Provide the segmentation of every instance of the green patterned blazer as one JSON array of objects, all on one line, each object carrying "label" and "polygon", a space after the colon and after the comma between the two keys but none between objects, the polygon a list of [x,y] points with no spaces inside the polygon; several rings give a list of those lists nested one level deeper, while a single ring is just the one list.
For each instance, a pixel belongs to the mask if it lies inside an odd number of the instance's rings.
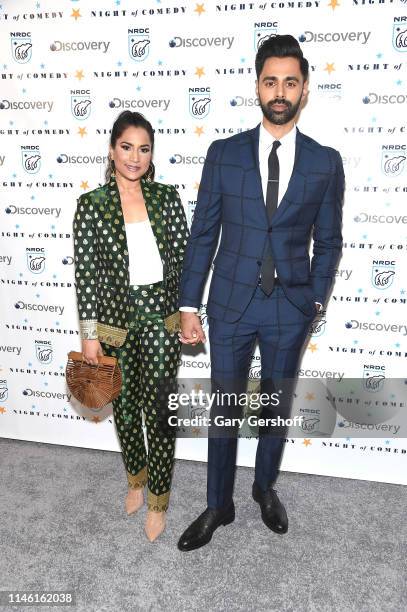
[{"label": "green patterned blazer", "polygon": [[[116,179],[113,175],[109,182],[102,186],[82,195],[78,199],[73,224],[76,291],[81,333],[82,339],[98,339],[112,346],[120,346],[124,343],[128,329],[128,316],[129,260],[124,218]],[[165,323],[168,330],[173,332],[177,331],[179,318],[178,307],[178,289],[184,254],[189,232],[184,210],[178,193],[174,186],[153,182],[149,182],[142,177],[141,186],[149,218],[163,264],[163,284],[165,295]]]}]

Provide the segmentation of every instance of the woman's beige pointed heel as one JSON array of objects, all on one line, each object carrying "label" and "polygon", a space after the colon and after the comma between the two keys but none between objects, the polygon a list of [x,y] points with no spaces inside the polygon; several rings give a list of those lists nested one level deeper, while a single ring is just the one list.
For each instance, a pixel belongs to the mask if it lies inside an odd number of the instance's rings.
[{"label": "woman's beige pointed heel", "polygon": [[166,525],[166,511],[158,512],[148,510],[147,514],[145,526],[145,532],[149,541],[154,542],[164,530]]},{"label": "woman's beige pointed heel", "polygon": [[136,512],[143,506],[144,502],[143,489],[141,488],[133,489],[135,488],[129,488],[127,496],[125,502],[125,506],[127,514],[130,515]]}]

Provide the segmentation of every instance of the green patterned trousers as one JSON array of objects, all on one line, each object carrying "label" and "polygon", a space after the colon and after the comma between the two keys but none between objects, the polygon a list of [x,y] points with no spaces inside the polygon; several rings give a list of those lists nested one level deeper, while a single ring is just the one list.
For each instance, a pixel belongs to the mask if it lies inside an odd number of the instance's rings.
[{"label": "green patterned trousers", "polygon": [[[148,484],[147,503],[149,509],[155,511],[165,511],[168,507],[175,449],[175,433],[167,425],[167,402],[162,400],[162,391],[167,388],[167,384],[176,381],[181,346],[177,334],[171,334],[166,331],[163,320],[164,293],[162,289],[162,282],[149,285],[133,285],[129,287],[130,311],[129,328],[125,342],[121,347],[114,347],[101,342],[104,354],[117,357],[122,374],[122,388],[119,397],[113,401],[113,414],[130,488],[142,488]],[[143,415],[147,436],[148,453],[146,449],[142,419]]]}]

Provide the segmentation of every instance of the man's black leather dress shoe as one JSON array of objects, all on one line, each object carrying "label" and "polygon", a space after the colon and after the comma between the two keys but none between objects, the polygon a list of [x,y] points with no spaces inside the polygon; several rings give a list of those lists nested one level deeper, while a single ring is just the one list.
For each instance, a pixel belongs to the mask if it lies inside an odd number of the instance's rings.
[{"label": "man's black leather dress shoe", "polygon": [[235,520],[235,509],[233,500],[230,505],[225,508],[219,509],[215,509],[207,508],[184,532],[178,542],[178,548],[182,551],[190,551],[201,547],[205,545],[210,541],[215,530],[221,525],[227,525],[231,523]]},{"label": "man's black leather dress shoe", "polygon": [[273,531],[279,534],[283,534],[287,532],[288,528],[288,520],[285,508],[278,498],[277,492],[270,486],[265,493],[259,487],[256,482],[253,483],[252,494],[253,498],[260,506],[262,519],[266,526]]}]

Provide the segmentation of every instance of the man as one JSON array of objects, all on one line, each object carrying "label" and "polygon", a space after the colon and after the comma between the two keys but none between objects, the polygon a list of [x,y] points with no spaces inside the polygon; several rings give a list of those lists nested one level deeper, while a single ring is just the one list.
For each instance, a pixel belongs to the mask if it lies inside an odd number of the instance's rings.
[{"label": "man", "polygon": [[[302,347],[315,314],[325,305],[342,247],[341,225],[344,178],[341,157],[335,149],[322,146],[295,128],[295,121],[308,92],[308,64],[296,39],[289,35],[277,35],[264,41],[256,55],[256,91],[263,114],[262,122],[255,129],[210,144],[205,162],[180,285],[181,341],[193,345],[206,340],[197,312],[221,228],[221,239],[214,266],[207,306],[213,388],[240,390],[247,378],[255,340],[260,344],[262,389],[273,389],[273,381],[294,380]],[[207,508],[190,526],[177,542],[179,549],[185,551],[195,549],[208,543],[217,527],[234,521],[233,489],[237,440],[235,435],[217,434],[208,436],[208,455]],[[260,506],[263,522],[272,530],[281,534],[288,530],[287,513],[272,486],[278,475],[285,435],[270,435],[270,430],[260,428],[252,496]],[[231,408],[215,405],[216,414],[231,414]],[[311,234],[313,238],[313,257],[310,265],[308,252]],[[280,411],[287,416],[287,406]]]}]

